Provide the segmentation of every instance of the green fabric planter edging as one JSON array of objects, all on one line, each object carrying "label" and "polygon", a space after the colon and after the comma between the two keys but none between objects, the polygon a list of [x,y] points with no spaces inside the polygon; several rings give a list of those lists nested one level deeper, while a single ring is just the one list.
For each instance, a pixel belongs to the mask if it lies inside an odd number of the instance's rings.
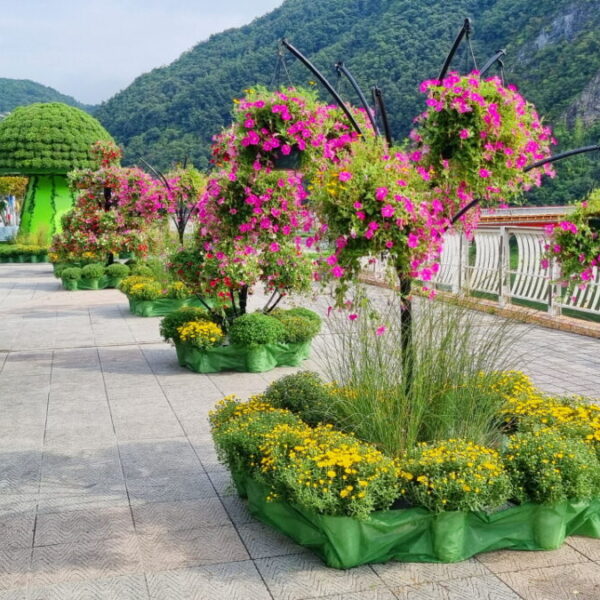
[{"label": "green fabric planter edging", "polygon": [[600,499],[589,501],[571,501],[552,506],[527,503],[491,513],[481,512],[460,512],[434,513],[422,508],[381,511],[373,513],[367,520],[321,515],[284,502],[269,502],[265,500],[270,490],[263,484],[242,474],[233,475],[236,488],[242,497],[247,497],[249,509],[255,517],[291,538],[301,546],[311,549],[331,568],[346,569],[361,565],[391,561],[408,562],[455,562],[465,560],[477,554],[497,550],[547,550],[559,548],[566,536],[575,535],[600,538]]},{"label": "green fabric planter edging", "polygon": [[111,278],[104,276],[96,280],[82,279],[73,282],[77,285],[73,286],[69,285],[68,287],[63,279],[63,285],[64,289],[72,291],[79,290],[96,290],[107,289],[116,287],[114,278]]},{"label": "green fabric planter edging", "polygon": [[310,356],[311,342],[296,344],[286,344],[282,343],[266,344],[251,348],[231,345],[214,347],[206,350],[200,350],[184,343],[175,343],[178,361],[180,365],[198,373],[214,373],[224,371],[253,372],[265,372],[279,366],[298,366]]},{"label": "green fabric planter edging", "polygon": [[185,306],[204,307],[204,304],[196,297],[182,299],[160,298],[150,301],[137,300],[132,298],[128,298],[130,310],[133,314],[143,317],[158,317],[165,316],[174,311]]}]

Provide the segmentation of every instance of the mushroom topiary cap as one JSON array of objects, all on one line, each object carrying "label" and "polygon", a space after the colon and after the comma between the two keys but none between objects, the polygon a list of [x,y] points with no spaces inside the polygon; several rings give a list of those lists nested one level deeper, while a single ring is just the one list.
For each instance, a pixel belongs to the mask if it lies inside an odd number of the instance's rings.
[{"label": "mushroom topiary cap", "polygon": [[64,174],[77,168],[96,168],[97,162],[90,154],[91,145],[100,140],[112,140],[111,136],[95,118],[80,109],[60,103],[36,103],[26,106],[17,108],[0,123],[0,175],[23,175]]}]

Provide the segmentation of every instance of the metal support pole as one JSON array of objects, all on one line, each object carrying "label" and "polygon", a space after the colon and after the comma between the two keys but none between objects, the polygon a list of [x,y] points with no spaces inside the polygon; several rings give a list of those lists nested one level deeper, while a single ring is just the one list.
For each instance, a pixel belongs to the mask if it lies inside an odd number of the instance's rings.
[{"label": "metal support pole", "polygon": [[287,49],[307,67],[323,85],[332,96],[348,118],[354,128],[359,135],[363,134],[356,120],[335,89],[319,70],[296,48],[284,38],[281,40],[281,44]]},{"label": "metal support pole", "polygon": [[446,75],[452,60],[457,50],[465,35],[470,36],[472,30],[471,21],[469,18],[465,18],[463,25],[457,36],[451,49],[445,61],[441,71],[438,78],[440,81],[443,80]]},{"label": "metal support pole", "polygon": [[380,131],[373,116],[373,112],[369,105],[363,92],[358,83],[342,61],[339,61],[335,66],[337,72],[346,76],[359,98],[363,107],[367,114],[376,135],[380,136]]},{"label": "metal support pole", "polygon": [[388,145],[390,148],[393,144],[393,141],[390,127],[387,115],[387,111],[385,105],[382,91],[379,87],[375,86],[371,90],[376,105],[379,110],[381,116],[382,122],[384,129],[384,134]]},{"label": "metal support pole", "polygon": [[488,70],[498,61],[504,56],[506,55],[506,51],[503,49],[499,49],[484,65],[480,71],[480,76],[483,77]]}]

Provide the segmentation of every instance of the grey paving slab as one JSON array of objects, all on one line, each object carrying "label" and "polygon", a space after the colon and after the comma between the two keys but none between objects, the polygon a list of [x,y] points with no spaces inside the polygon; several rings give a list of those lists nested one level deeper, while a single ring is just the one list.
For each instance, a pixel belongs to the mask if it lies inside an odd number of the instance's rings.
[{"label": "grey paving slab", "polygon": [[237,525],[237,529],[251,557],[255,559],[281,556],[306,552],[306,550],[291,540],[290,538],[259,522],[251,522]]},{"label": "grey paving slab", "polygon": [[26,587],[29,579],[31,556],[31,548],[22,548],[11,550],[0,550],[0,590],[7,590],[13,588],[19,588]]},{"label": "grey paving slab", "polygon": [[531,569],[499,574],[498,577],[525,599],[530,600],[597,600],[600,596],[600,564],[590,563],[556,566],[539,569]]},{"label": "grey paving slab", "polygon": [[349,593],[323,596],[314,596],[304,600],[315,600],[319,597],[319,600],[396,600],[396,596],[385,587],[379,587],[375,589]]},{"label": "grey paving slab", "polygon": [[577,536],[568,537],[567,543],[573,548],[586,557],[593,561],[600,562],[600,540],[586,537]]},{"label": "grey paving slab", "polygon": [[489,575],[490,571],[475,559],[471,559],[454,564],[432,563],[391,563],[380,565],[373,565],[373,569],[384,582],[392,588],[410,585],[416,585],[450,580]]},{"label": "grey paving slab", "polygon": [[255,563],[265,582],[275,600],[294,600],[338,594],[343,595],[355,592],[372,591],[383,586],[382,582],[370,567],[366,566],[344,571],[325,568],[319,559],[312,555],[304,553],[294,555],[256,560]]},{"label": "grey paving slab", "polygon": [[147,587],[144,575],[129,575],[125,576],[88,580],[77,582],[65,583],[30,589],[28,593],[29,600],[145,600],[149,598]]},{"label": "grey paving slab", "polygon": [[138,537],[145,567],[149,571],[176,569],[189,566],[199,566],[209,564],[224,563],[245,560],[250,557],[235,528],[230,525],[224,525],[165,532],[158,534]]},{"label": "grey paving slab", "polygon": [[[521,596],[493,575],[479,577],[456,579],[434,583],[426,583],[418,585],[402,587],[393,590],[398,600],[522,600]],[[546,600],[557,600],[556,596],[550,596]]]},{"label": "grey paving slab", "polygon": [[203,567],[188,568],[161,572],[149,573],[147,577],[150,593],[152,600],[215,600],[219,599],[236,600],[273,600],[252,561],[240,562]]}]

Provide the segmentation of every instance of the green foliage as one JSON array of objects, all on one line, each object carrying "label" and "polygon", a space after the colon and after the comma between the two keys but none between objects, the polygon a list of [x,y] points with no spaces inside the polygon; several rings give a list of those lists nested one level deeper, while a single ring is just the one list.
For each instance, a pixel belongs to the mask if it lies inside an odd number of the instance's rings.
[{"label": "green foliage", "polygon": [[330,397],[329,391],[318,374],[310,371],[302,371],[284,377],[271,383],[264,393],[264,399],[276,408],[287,409],[297,414],[308,424],[315,425],[324,420],[327,413]]},{"label": "green foliage", "polygon": [[532,501],[538,503],[555,504],[565,500],[585,500],[597,497],[600,492],[600,465],[592,447],[581,440],[565,436],[556,428],[548,428],[529,432],[518,433],[511,437],[504,454],[506,466],[514,485],[516,497],[522,501]]},{"label": "green foliage", "polygon": [[34,245],[29,245],[14,243],[0,243],[0,257],[13,257],[21,255],[31,256],[34,255],[42,255],[48,253],[48,248],[44,246]]},{"label": "green foliage", "polygon": [[0,123],[0,173],[9,174],[63,174],[77,168],[90,168],[96,165],[90,153],[91,146],[98,140],[111,140],[112,138],[96,119],[79,109],[58,103],[37,103],[29,106],[17,108]]},{"label": "green foliage", "polygon": [[183,299],[188,298],[192,295],[191,291],[184,283],[180,282],[173,282],[168,285],[166,289],[165,296],[172,299]]},{"label": "green foliage", "polygon": [[61,275],[61,279],[68,281],[77,281],[81,279],[82,275],[82,269],[78,267],[69,267],[62,270]]},{"label": "green foliage", "polygon": [[129,274],[130,270],[128,266],[124,264],[120,263],[114,263],[106,267],[105,272],[106,270],[106,275],[112,278],[117,279],[121,279],[127,277]]},{"label": "green foliage", "polygon": [[141,283],[145,283],[154,281],[152,277],[131,274],[120,281],[118,285],[118,289],[128,296],[132,287],[137,284]]},{"label": "green foliage", "polygon": [[161,296],[162,289],[159,282],[151,280],[146,282],[136,283],[129,288],[128,297],[135,300],[144,301],[150,301],[155,300]]},{"label": "green foliage", "polygon": [[199,307],[183,307],[174,311],[163,318],[160,323],[160,333],[164,340],[174,342],[179,341],[178,328],[187,323],[193,321],[209,319],[208,311]]},{"label": "green foliage", "polygon": [[290,311],[280,310],[276,310],[270,314],[280,321],[283,325],[285,329],[282,341],[286,343],[303,343],[309,341],[319,333],[321,325],[320,321],[295,314],[290,314]]},{"label": "green foliage", "polygon": [[285,312],[289,315],[302,317],[313,321],[319,325],[320,328],[322,321],[322,319],[316,312],[311,310],[304,307],[295,307],[290,309]]},{"label": "green foliage", "polygon": [[401,461],[401,472],[400,477],[405,487],[405,495],[412,503],[436,512],[447,511],[476,511],[499,507],[512,497],[512,485],[498,452],[462,439],[454,439],[431,444],[421,444],[410,452],[407,458]]},{"label": "green foliage", "polygon": [[136,276],[145,277],[156,279],[155,274],[155,270],[149,266],[142,264],[136,264],[131,267],[131,274]]},{"label": "green foliage", "polygon": [[91,112],[92,106],[82,104],[70,96],[62,94],[50,87],[28,80],[4,78],[0,78],[0,113],[10,112],[18,107],[42,102],[46,103],[51,102],[59,102]]},{"label": "green foliage", "polygon": [[105,274],[105,265],[97,263],[93,263],[83,266],[81,274],[83,279],[98,279]]},{"label": "green foliage", "polygon": [[285,327],[277,318],[257,312],[243,315],[234,320],[229,330],[230,342],[235,345],[250,347],[259,345],[273,343],[282,341],[285,336]]}]

